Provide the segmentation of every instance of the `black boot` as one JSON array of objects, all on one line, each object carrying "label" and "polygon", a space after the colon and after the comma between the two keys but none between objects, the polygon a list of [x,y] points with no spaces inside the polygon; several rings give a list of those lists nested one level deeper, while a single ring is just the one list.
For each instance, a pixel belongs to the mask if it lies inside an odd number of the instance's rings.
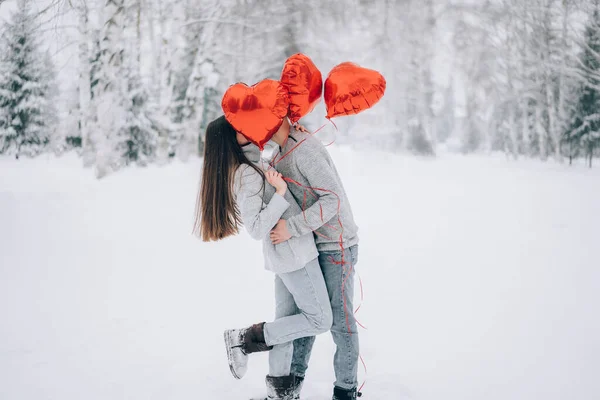
[{"label": "black boot", "polygon": [[362,396],[362,393],[358,392],[356,388],[354,389],[349,389],[351,390],[340,388],[336,386],[335,388],[334,386],[334,392],[332,400],[352,400]]},{"label": "black boot", "polygon": [[300,400],[299,394],[303,379],[292,375],[280,377],[266,376],[267,396],[266,400]]},{"label": "black boot", "polygon": [[294,395],[293,399],[298,400],[300,399],[300,395],[301,391],[303,385],[304,377],[295,376],[295,386],[293,390],[293,395]]},{"label": "black boot", "polygon": [[248,328],[243,334],[243,350],[245,354],[267,351],[271,350],[274,346],[267,346],[265,342],[264,331],[264,327],[265,323],[264,322],[255,324]]}]

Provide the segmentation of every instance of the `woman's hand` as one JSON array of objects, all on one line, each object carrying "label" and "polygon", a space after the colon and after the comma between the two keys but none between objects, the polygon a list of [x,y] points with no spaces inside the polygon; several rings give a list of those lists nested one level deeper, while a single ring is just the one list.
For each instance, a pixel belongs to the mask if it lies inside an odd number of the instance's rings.
[{"label": "woman's hand", "polygon": [[297,131],[303,132],[305,133],[309,133],[308,129],[306,129],[303,125],[297,124],[294,126]]},{"label": "woman's hand", "polygon": [[282,196],[284,196],[287,190],[287,184],[280,173],[273,169],[265,172],[266,181],[276,189],[276,193]]}]

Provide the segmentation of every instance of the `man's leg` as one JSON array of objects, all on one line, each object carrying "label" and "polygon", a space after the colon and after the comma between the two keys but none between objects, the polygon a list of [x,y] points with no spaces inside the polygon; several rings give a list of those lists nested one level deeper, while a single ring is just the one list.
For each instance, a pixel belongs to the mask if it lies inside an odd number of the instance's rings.
[{"label": "man's leg", "polygon": [[[358,260],[358,245],[344,250],[344,260],[347,264],[342,267],[341,262],[341,252],[320,252],[319,260],[329,295],[333,313],[333,325],[331,331],[336,347],[336,352],[334,358],[334,368],[336,376],[335,386],[346,389],[353,389],[357,387],[357,372],[359,352],[359,346],[357,325],[353,315],[354,269]],[[304,377],[307,369],[315,337],[305,337],[294,341],[294,347],[291,371],[294,375]],[[342,295],[342,285],[344,281],[344,288],[343,293],[346,300],[346,308]],[[346,321],[345,307],[348,313],[348,325]],[[351,334],[347,331],[349,325]]]},{"label": "man's leg", "polygon": [[291,367],[291,374],[304,378],[307,369],[311,354],[313,345],[315,340],[315,336],[311,336],[297,339],[293,342],[293,355]]},{"label": "man's leg", "polygon": [[330,296],[333,314],[333,323],[331,331],[336,348],[334,359],[334,369],[336,378],[335,386],[347,390],[356,389],[358,384],[357,375],[359,352],[359,342],[357,325],[354,316],[354,307],[353,303],[354,291],[354,278],[358,255],[358,246],[354,246],[344,250],[344,265],[341,264],[342,252],[320,252],[319,260]]}]

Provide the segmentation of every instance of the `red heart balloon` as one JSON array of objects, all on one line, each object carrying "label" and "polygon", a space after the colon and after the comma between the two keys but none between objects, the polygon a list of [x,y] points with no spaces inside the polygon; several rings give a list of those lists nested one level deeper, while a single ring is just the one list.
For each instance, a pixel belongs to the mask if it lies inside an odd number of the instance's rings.
[{"label": "red heart balloon", "polygon": [[288,58],[285,63],[282,72],[281,81],[288,91],[290,98],[289,117],[291,122],[295,123],[312,111],[321,98],[323,85],[322,76],[320,72],[310,58],[304,54],[298,53]]},{"label": "red heart balloon", "polygon": [[274,80],[266,79],[250,87],[243,83],[238,83],[229,87],[222,100],[222,107],[227,121],[233,126],[235,130],[241,133],[249,140],[255,144],[262,150],[264,146],[278,130],[288,112],[289,98],[287,91],[281,83]]},{"label": "red heart balloon", "polygon": [[345,62],[334,67],[330,72],[325,82],[324,97],[327,110],[327,119],[339,116],[357,114],[365,110],[370,108],[379,101],[384,94],[386,87],[386,83],[385,79],[379,72],[369,69],[361,67],[356,64],[349,62]]}]

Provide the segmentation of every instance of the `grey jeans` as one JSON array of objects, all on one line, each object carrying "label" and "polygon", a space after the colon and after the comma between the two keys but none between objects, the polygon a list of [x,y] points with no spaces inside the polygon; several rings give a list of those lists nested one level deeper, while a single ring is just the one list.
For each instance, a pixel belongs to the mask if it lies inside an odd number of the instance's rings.
[{"label": "grey jeans", "polygon": [[[356,245],[344,250],[344,258],[347,265],[341,266],[341,251],[331,252],[320,252],[319,261],[328,291],[333,313],[333,322],[331,333],[336,347],[336,351],[334,356],[335,386],[346,389],[354,389],[358,386],[357,374],[359,355],[359,343],[357,326],[353,313],[354,277],[355,273],[354,269],[358,261],[358,246]],[[304,378],[315,337],[305,337],[294,341],[294,349],[291,373]],[[347,301],[344,307],[344,296]]]},{"label": "grey jeans", "polygon": [[303,268],[287,273],[277,274],[275,278],[276,321],[265,324],[264,329],[265,341],[267,345],[275,347],[269,352],[269,375],[277,377],[290,375],[293,351],[293,340],[323,333],[329,330],[332,325],[332,312],[327,289],[318,260],[314,259]]}]

